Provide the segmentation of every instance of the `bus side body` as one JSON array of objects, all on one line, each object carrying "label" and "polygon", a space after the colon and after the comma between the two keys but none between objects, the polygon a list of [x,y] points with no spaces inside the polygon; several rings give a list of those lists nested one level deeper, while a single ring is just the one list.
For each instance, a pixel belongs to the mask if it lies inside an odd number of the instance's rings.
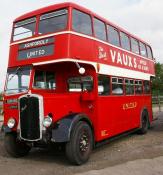
[{"label": "bus side body", "polygon": [[[4,129],[7,134],[7,141],[9,140],[8,133],[12,132],[24,143],[38,143],[42,142],[48,144],[49,142],[60,143],[66,143],[66,151],[68,156],[71,161],[77,164],[83,164],[87,159],[94,143],[107,139],[130,130],[141,129],[143,124],[142,119],[145,115],[146,122],[150,125],[153,119],[152,113],[151,96],[151,77],[154,76],[154,61],[151,48],[148,44],[101,18],[95,14],[77,5],[69,3],[50,7],[27,14],[17,19],[14,24],[17,28],[21,24],[21,20],[30,18],[30,20],[36,21],[36,31],[39,28],[38,19],[43,20],[51,18],[48,14],[56,16],[52,12],[53,8],[59,11],[59,17],[63,14],[67,14],[67,24],[64,30],[59,31],[52,33],[41,34],[37,31],[35,35],[28,38],[12,41],[11,40],[8,70],[8,75],[6,85],[6,91],[15,92],[11,84],[11,89],[7,88],[10,80],[11,81],[18,77],[18,82],[21,86],[18,92],[5,94],[4,99]],[[116,33],[117,39],[115,43],[111,43],[109,31]],[[8,127],[9,120],[14,117],[16,123],[12,129]],[[20,152],[15,152],[9,147],[8,149],[11,154],[18,156]],[[80,143],[80,148],[77,148],[73,145],[75,141]],[[104,32],[100,33],[99,26],[103,27]],[[80,149],[80,156],[76,157],[79,153],[74,151]],[[29,151],[28,145],[27,147],[24,154]],[[11,119],[10,126],[15,122]],[[85,72],[79,72],[82,67]],[[35,128],[38,133],[40,134],[35,135]],[[23,85],[28,81],[29,85]],[[76,149],[72,151],[72,147]],[[42,28],[43,33],[45,28]],[[83,27],[87,24],[87,27]]]}]

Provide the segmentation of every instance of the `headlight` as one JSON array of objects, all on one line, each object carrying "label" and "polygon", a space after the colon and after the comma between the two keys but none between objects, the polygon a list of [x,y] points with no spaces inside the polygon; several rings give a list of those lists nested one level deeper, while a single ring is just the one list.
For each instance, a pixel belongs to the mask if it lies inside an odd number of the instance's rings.
[{"label": "headlight", "polygon": [[43,126],[47,128],[50,127],[51,123],[52,125],[52,118],[48,116],[44,118],[43,122]]},{"label": "headlight", "polygon": [[14,118],[10,118],[7,123],[7,125],[10,129],[14,128],[15,124],[16,124],[16,120]]}]

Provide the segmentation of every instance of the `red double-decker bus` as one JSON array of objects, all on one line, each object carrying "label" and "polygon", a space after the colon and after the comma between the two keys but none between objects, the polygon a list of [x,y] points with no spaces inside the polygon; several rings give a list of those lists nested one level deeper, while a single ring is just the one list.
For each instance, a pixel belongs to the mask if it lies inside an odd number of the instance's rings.
[{"label": "red double-decker bus", "polygon": [[62,3],[36,10],[26,14],[18,18],[14,21],[10,47],[9,61],[5,88],[4,103],[4,118],[5,148],[10,155],[16,157],[25,156],[33,146],[47,145],[53,143],[65,145],[65,151],[68,158],[72,163],[79,165],[87,161],[92,149],[99,143],[120,134],[132,131],[137,131],[142,134],[146,133],[153,119],[152,115],[151,96],[151,77],[155,76],[154,66],[155,62],[153,58],[152,50],[149,44],[129,33],[123,29],[117,26],[86,9],[73,3]]}]

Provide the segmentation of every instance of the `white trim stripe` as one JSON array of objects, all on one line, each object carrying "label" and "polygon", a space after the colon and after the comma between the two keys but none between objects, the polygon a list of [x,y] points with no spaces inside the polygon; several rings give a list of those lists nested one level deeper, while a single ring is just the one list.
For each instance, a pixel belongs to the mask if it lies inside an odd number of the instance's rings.
[{"label": "white trim stripe", "polygon": [[37,40],[53,36],[55,36],[63,34],[72,34],[86,38],[96,41],[100,42],[109,46],[112,46],[113,47],[121,50],[136,56],[147,60],[150,61],[154,62],[155,64],[155,60],[150,59],[134,53],[130,51],[124,49],[120,47],[118,47],[109,43],[93,37],[91,36],[86,35],[79,33],[71,31],[62,31],[64,32],[60,32],[49,34],[42,36],[37,37],[28,39],[21,41],[11,43],[10,46],[22,43],[24,43]]},{"label": "white trim stripe", "polygon": [[62,31],[64,32],[59,32],[45,35],[36,37],[34,38],[27,39],[15,42],[11,43],[10,46],[18,44],[20,44],[28,42],[37,40],[49,37],[63,34],[69,34],[69,31]]},{"label": "white trim stripe", "polygon": [[156,76],[151,74],[150,74],[137,71],[123,68],[118,67],[99,63],[99,68],[100,68],[98,72],[97,65],[98,64],[97,62],[85,61],[69,58],[63,58],[65,59],[60,59],[56,60],[48,61],[37,63],[33,63],[34,66],[49,64],[57,63],[62,62],[72,62],[76,63],[74,62],[89,64],[93,66],[94,66],[94,67],[96,71],[96,73],[107,75],[117,76],[122,77],[138,79],[146,80],[150,80],[151,75],[152,76]]},{"label": "white trim stripe", "polygon": [[139,79],[146,80],[150,80],[150,77],[153,76],[153,75],[145,73],[132,70],[130,70],[126,69],[113,66],[108,65],[100,64],[100,69],[99,74],[102,74],[115,76],[127,78]]}]

